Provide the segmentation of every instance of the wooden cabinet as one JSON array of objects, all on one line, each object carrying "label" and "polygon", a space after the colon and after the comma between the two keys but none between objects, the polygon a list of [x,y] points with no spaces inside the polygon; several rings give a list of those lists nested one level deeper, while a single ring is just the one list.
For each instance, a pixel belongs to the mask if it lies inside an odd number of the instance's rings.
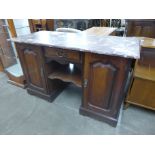
[{"label": "wooden cabinet", "polygon": [[147,19],[143,20],[145,19],[129,19],[131,20],[126,20],[126,36],[139,36],[146,37],[155,38],[155,20]]},{"label": "wooden cabinet", "polygon": [[86,53],[85,55],[84,64],[83,91],[83,103],[80,109],[81,114],[92,116],[97,118],[98,119],[106,121],[111,123],[111,125],[116,125],[118,117],[120,107],[123,100],[123,97],[125,93],[125,86],[127,78],[127,72],[129,68],[130,64],[130,60],[118,57],[106,56],[95,54]]},{"label": "wooden cabinet", "polygon": [[133,75],[133,77],[131,81],[130,86],[127,97],[126,98],[126,102],[125,106],[127,109],[128,105],[132,104],[150,109],[155,110],[155,52],[154,39],[150,39],[155,37],[155,20],[151,19],[145,20],[140,19],[142,20],[126,20],[126,35],[129,36],[133,36],[152,37],[150,38],[142,38],[141,47],[140,59],[136,61],[134,68]]},{"label": "wooden cabinet", "polygon": [[139,58],[138,63],[139,65],[149,67],[150,66],[151,67],[155,67],[155,48],[151,48],[143,47],[141,49],[140,60]]},{"label": "wooden cabinet", "polygon": [[42,58],[41,51],[41,47],[37,46],[35,46],[31,45],[27,46],[23,44],[16,44],[17,49],[19,57],[20,57],[21,63],[23,68],[24,74],[26,77],[28,88],[30,90],[34,90],[44,93],[48,92],[46,90],[46,80],[44,74],[44,70],[42,64]]},{"label": "wooden cabinet", "polygon": [[134,69],[133,77],[128,94],[126,100],[126,108],[129,104],[133,104],[136,105],[150,109],[155,110],[155,64],[154,60],[155,56],[155,48],[142,48],[141,53],[141,57],[138,61],[137,59]]}]

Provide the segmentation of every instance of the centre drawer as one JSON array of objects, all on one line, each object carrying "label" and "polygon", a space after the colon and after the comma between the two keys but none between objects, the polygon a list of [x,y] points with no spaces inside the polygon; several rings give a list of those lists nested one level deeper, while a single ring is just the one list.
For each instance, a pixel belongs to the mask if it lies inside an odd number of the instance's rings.
[{"label": "centre drawer", "polygon": [[45,50],[45,57],[55,59],[70,61],[72,62],[79,63],[81,62],[81,53],[77,51],[75,51],[64,49],[54,48],[50,47],[46,47]]}]

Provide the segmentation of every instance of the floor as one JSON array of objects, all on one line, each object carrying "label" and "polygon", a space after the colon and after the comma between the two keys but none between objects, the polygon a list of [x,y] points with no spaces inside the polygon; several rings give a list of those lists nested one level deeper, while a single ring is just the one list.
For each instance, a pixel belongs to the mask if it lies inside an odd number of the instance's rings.
[{"label": "floor", "polygon": [[81,90],[71,85],[60,94],[52,104],[46,101],[36,97],[28,94],[24,89],[17,87],[7,83],[7,79],[5,73],[0,73],[0,134],[3,135],[28,135],[26,134],[33,135],[50,135],[60,134],[59,135],[65,134],[69,135],[73,134],[75,135],[84,134],[88,135],[93,134],[97,135],[100,134],[112,135],[119,134],[123,134],[129,135],[134,134],[155,134],[155,112],[147,110],[134,106],[130,106],[127,110],[123,110],[118,124],[116,128],[112,127],[105,123],[80,115],[79,114],[79,109],[81,101]]}]

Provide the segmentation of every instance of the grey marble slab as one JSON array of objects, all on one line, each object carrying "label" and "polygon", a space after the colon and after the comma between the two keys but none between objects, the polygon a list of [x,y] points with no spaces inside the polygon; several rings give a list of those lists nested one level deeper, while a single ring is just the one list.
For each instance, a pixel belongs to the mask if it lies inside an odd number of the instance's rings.
[{"label": "grey marble slab", "polygon": [[132,58],[136,59],[140,58],[140,40],[134,37],[127,37],[107,36],[103,36],[89,35],[83,32],[79,33],[56,32],[54,31],[40,31],[27,35],[20,36],[16,38],[12,38],[11,41],[21,43],[33,44],[38,45],[53,47],[56,47],[66,49],[77,50],[83,52],[89,52],[108,55],[119,56],[127,58]]}]

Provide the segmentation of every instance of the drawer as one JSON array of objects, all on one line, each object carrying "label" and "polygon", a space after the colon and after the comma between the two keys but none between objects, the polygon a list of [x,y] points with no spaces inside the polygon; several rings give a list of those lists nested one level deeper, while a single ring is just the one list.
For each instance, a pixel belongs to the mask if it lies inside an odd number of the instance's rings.
[{"label": "drawer", "polygon": [[45,57],[55,59],[62,60],[60,59],[73,62],[80,63],[81,61],[81,53],[77,51],[73,51],[64,49],[54,48],[46,47],[45,50]]}]

